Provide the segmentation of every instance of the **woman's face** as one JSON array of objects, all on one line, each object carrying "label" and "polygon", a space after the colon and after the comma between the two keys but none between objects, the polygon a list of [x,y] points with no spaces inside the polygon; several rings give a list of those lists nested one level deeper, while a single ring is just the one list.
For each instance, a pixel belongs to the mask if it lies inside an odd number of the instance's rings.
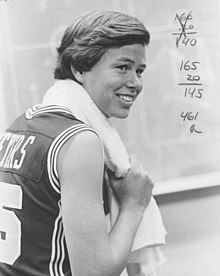
[{"label": "woman's face", "polygon": [[83,79],[82,84],[99,108],[107,117],[126,118],[129,114],[131,106],[142,89],[142,74],[146,66],[145,47],[141,44],[132,44],[134,45],[129,45],[118,48],[111,48],[105,53],[97,64],[93,66],[91,70],[83,73]]}]

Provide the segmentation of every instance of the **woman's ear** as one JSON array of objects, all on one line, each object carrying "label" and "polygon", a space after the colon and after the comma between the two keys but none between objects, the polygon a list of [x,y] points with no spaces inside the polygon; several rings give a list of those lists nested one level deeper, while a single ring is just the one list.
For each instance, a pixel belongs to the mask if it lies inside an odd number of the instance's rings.
[{"label": "woman's ear", "polygon": [[73,74],[77,81],[81,83],[82,84],[84,84],[84,72],[77,71],[71,64],[71,70]]}]

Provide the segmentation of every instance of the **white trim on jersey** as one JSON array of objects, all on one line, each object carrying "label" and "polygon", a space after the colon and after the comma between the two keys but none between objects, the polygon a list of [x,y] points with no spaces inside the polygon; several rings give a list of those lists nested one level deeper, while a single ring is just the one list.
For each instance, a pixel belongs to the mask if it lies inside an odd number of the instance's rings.
[{"label": "white trim on jersey", "polygon": [[60,148],[62,147],[65,142],[73,136],[79,133],[79,132],[86,131],[86,130],[91,131],[97,134],[93,129],[84,124],[77,124],[77,125],[69,127],[69,128],[65,130],[57,136],[57,137],[52,143],[49,150],[47,160],[47,169],[50,182],[51,185],[55,191],[59,194],[60,194],[60,187],[58,175],[57,166],[57,159]]},{"label": "white trim on jersey", "polygon": [[65,257],[64,240],[63,228],[61,210],[61,203],[59,200],[58,204],[59,208],[59,213],[57,218],[55,221],[54,230],[52,240],[52,248],[51,257],[49,265],[49,268],[50,276],[65,276],[63,272],[63,262]]},{"label": "white trim on jersey", "polygon": [[43,113],[61,112],[64,112],[73,116],[72,112],[67,108],[62,106],[54,105],[43,106],[39,104],[38,105],[34,105],[33,107],[28,109],[25,114],[26,119],[32,119],[34,117]]},{"label": "white trim on jersey", "polygon": [[[82,131],[87,130],[92,131],[98,135],[99,138],[99,136],[96,131],[87,125],[83,123],[79,123],[78,125],[72,126],[60,133],[52,143],[49,149],[48,155],[47,158],[47,169],[50,183],[54,190],[59,194],[60,194],[60,188],[57,169],[57,157],[60,149],[65,142],[70,138],[76,134]],[[56,105],[50,105],[44,106],[39,104],[37,105],[32,106],[34,107],[28,109],[25,114],[25,115],[27,119],[31,119],[36,116],[44,113],[48,113],[63,112],[65,113],[73,116],[72,112],[67,108],[62,106]]]},{"label": "white trim on jersey", "polygon": [[[93,129],[84,124],[76,124],[78,125],[72,126],[60,133],[57,137],[52,143],[49,150],[48,154],[47,163],[47,169],[50,183],[54,190],[60,195],[60,187],[58,174],[57,167],[57,159],[59,151],[65,142],[73,136],[80,132],[88,130],[93,132],[97,134]],[[49,266],[50,276],[64,276],[63,269],[63,264],[65,256],[64,241],[64,237],[62,220],[61,211],[61,204],[59,200],[58,204],[59,208],[59,213],[55,221],[53,234],[52,239],[52,246],[51,257]]]},{"label": "white trim on jersey", "polygon": [[[60,186],[57,167],[57,162],[58,154],[61,148],[66,141],[75,135],[83,131],[91,131],[95,133],[99,137],[96,131],[87,125],[83,123],[79,123],[66,129],[59,134],[54,140],[50,146],[47,157],[47,171],[49,179],[49,182],[53,189],[56,193],[60,194]],[[51,244],[51,256],[50,260],[49,267],[50,276],[65,276],[63,270],[63,265],[65,257],[65,241],[64,236],[62,219],[61,210],[61,201],[58,202],[59,211],[58,215],[55,221]],[[31,119],[36,116],[45,113],[63,112],[68,114],[73,115],[69,109],[61,106],[55,105],[44,106],[36,105],[31,108],[27,110],[25,115],[27,119]]]}]

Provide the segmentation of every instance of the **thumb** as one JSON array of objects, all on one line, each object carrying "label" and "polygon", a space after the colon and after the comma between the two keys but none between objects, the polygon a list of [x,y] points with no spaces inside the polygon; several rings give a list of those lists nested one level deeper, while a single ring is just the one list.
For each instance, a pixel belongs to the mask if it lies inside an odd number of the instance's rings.
[{"label": "thumb", "polygon": [[116,173],[112,171],[113,170],[107,169],[107,174],[110,181],[115,181],[120,180],[124,177],[118,177],[114,174]]}]

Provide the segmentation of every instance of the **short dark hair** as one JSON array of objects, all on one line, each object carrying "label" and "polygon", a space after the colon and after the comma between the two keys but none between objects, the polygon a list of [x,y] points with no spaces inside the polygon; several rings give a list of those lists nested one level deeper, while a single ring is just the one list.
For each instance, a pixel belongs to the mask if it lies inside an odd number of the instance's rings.
[{"label": "short dark hair", "polygon": [[80,17],[72,24],[67,28],[64,34],[60,45],[57,49],[58,54],[57,65],[54,72],[55,79],[70,79],[77,81],[72,73],[71,66],[73,66],[77,71],[81,72],[90,71],[93,66],[98,62],[106,51],[110,48],[140,43],[144,45],[148,45],[150,40],[150,34],[143,24],[136,18],[119,12],[107,11],[102,12],[98,11],[96,12],[89,12],[84,14]]}]

